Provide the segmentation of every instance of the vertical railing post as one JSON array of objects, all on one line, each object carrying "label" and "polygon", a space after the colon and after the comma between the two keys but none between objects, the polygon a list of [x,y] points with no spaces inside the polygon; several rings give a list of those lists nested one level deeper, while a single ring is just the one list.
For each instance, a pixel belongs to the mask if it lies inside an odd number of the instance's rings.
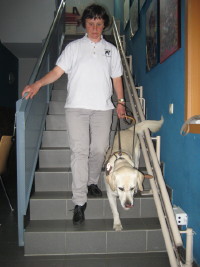
[{"label": "vertical railing post", "polygon": [[190,228],[189,227],[186,231],[187,236],[186,237],[186,266],[188,267],[192,267],[193,263],[193,236],[194,234],[192,229]]},{"label": "vertical railing post", "polygon": [[182,266],[187,267],[192,267],[193,265],[193,237],[194,233],[192,229],[193,228],[188,228],[184,231],[179,232],[182,234],[186,234],[186,251],[185,264]]}]

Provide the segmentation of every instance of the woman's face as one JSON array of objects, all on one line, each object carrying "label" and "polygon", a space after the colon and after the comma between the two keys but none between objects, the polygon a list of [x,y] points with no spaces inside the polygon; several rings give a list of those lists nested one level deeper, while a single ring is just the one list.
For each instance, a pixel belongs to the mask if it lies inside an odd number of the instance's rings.
[{"label": "woman's face", "polygon": [[100,41],[101,37],[104,27],[104,20],[102,19],[98,19],[98,18],[96,19],[86,19],[86,21],[85,26],[88,37],[91,41],[96,42]]}]

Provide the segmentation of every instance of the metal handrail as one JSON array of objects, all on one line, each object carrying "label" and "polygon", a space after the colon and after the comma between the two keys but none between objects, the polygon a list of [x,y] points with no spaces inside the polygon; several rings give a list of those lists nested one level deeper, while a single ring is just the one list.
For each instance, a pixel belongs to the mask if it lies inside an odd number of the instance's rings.
[{"label": "metal handrail", "polygon": [[[32,99],[21,99],[16,102],[16,119],[17,163],[17,191],[18,213],[18,242],[20,246],[24,246],[24,216],[26,215],[33,183],[35,171],[37,164],[39,151],[41,143],[43,130],[45,126],[45,122],[52,85],[46,85],[46,90],[42,90]],[[64,29],[64,9],[66,0],[62,0],[60,4],[47,36],[42,49],[41,54],[34,68],[29,80],[28,84],[32,84],[39,78],[48,72],[53,67],[61,49],[62,40]]]},{"label": "metal handrail", "polygon": [[[169,259],[171,266],[176,267],[181,266],[180,259],[176,248],[183,245],[181,237],[176,221],[173,210],[166,187],[162,174],[158,160],[154,149],[149,130],[144,130],[144,136],[140,135],[139,136],[140,141],[143,154],[147,170],[149,174],[154,176],[155,179],[150,179],[151,188],[152,190],[159,219],[161,226],[166,247],[168,253]],[[129,98],[133,114],[137,122],[145,120],[144,114],[137,93],[131,73],[128,64],[121,40],[118,31],[116,23],[113,17],[113,31],[116,44],[121,55],[123,65],[124,69],[124,73],[123,77],[125,82],[125,85],[128,91]],[[147,150],[146,145],[148,146],[148,150],[150,154],[151,158],[152,166],[151,165],[149,157]]]}]

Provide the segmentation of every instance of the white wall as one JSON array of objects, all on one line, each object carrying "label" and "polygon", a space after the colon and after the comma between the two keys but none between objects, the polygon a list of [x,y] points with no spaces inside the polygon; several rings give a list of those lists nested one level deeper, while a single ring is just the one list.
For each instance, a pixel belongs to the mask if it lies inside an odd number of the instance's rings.
[{"label": "white wall", "polygon": [[[2,43],[41,43],[45,39],[49,29],[54,17],[54,12],[56,7],[55,0],[0,0],[0,39]],[[66,0],[66,6],[67,10],[71,10],[72,7],[76,6],[81,14],[85,7],[92,3],[96,3],[101,5],[105,7],[111,17],[114,13],[114,0]],[[83,32],[82,26],[78,31]]]},{"label": "white wall", "polygon": [[89,5],[95,3],[101,5],[105,8],[106,8],[107,12],[109,12],[111,16],[114,14],[114,0],[67,0],[66,3],[66,10],[72,10],[72,7],[77,7],[80,14],[82,14],[83,10]]},{"label": "white wall", "polygon": [[43,39],[45,39],[49,29],[54,17],[55,5],[55,0],[0,0],[0,39],[2,43],[41,43]]}]

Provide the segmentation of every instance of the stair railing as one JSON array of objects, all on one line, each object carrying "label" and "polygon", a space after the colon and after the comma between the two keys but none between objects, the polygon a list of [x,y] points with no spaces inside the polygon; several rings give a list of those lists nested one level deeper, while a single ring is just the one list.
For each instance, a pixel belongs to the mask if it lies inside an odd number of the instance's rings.
[{"label": "stair railing", "polygon": [[[168,255],[171,266],[176,267],[184,266],[191,267],[193,259],[191,249],[189,249],[190,251],[188,259],[186,259],[186,264],[182,264],[178,251],[178,247],[180,247],[183,245],[181,237],[170,200],[166,187],[158,160],[152,141],[149,130],[145,130],[143,135],[139,135],[139,138],[145,162],[148,174],[153,175],[155,179],[150,179],[150,183],[159,219]],[[137,122],[144,121],[145,119],[144,113],[138,96],[127,60],[121,40],[116,23],[113,17],[113,31],[115,42],[120,53],[124,70],[123,79],[127,90],[133,114]],[[192,247],[192,242],[190,237],[190,243],[189,247]],[[191,231],[190,234],[191,237]],[[186,254],[187,257],[187,251]]]},{"label": "stair railing", "polygon": [[[33,183],[35,171],[37,165],[39,150],[42,138],[42,133],[45,126],[45,122],[52,85],[49,85],[44,88],[32,99],[27,100],[23,99],[18,100],[16,104],[16,128],[17,162],[17,191],[18,213],[18,240],[19,246],[24,246],[24,216],[26,215]],[[64,37],[64,13],[66,0],[61,0],[60,4],[42,48],[41,54],[37,61],[28,83],[31,84],[40,78],[45,74],[53,67],[58,56],[59,55]]]}]

